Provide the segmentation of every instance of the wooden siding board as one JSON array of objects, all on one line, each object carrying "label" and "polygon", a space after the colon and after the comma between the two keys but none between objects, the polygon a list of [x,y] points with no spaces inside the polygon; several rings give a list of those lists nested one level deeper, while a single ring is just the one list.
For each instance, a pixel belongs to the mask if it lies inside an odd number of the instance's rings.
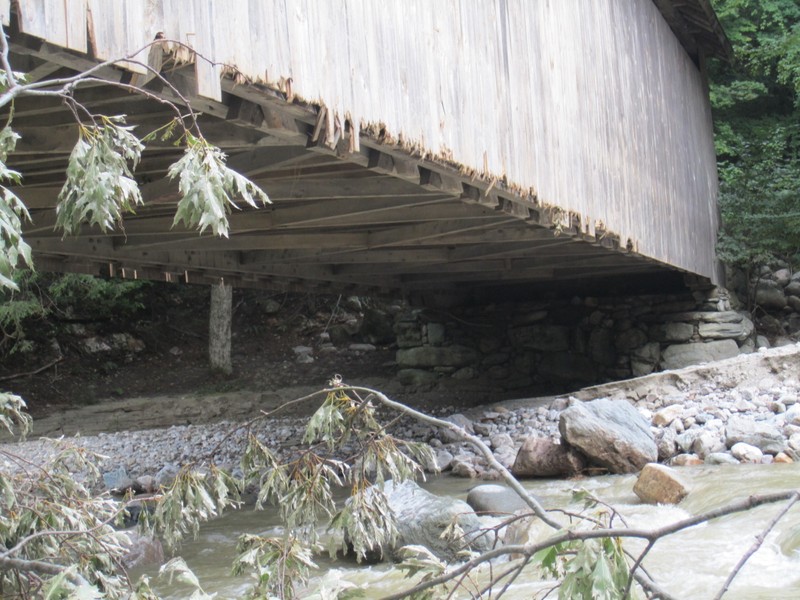
[{"label": "wooden siding board", "polygon": [[[157,31],[191,45],[209,59],[234,65],[252,79],[274,83],[290,77],[295,94],[326,106],[343,125],[346,115],[369,124],[384,124],[389,133],[425,153],[452,160],[489,177],[503,178],[522,189],[535,189],[540,201],[580,216],[583,228],[591,232],[600,223],[643,255],[714,278],[714,259],[716,174],[707,94],[702,76],[652,0],[562,0],[555,2],[520,0],[439,0],[433,9],[428,0],[380,3],[363,0],[128,0],[109,2],[98,0],[20,0],[23,30],[62,45],[75,44],[64,10],[74,18],[89,7],[93,14],[98,57],[119,56],[150,41]],[[220,67],[197,61],[198,93],[216,100],[221,99]]]}]

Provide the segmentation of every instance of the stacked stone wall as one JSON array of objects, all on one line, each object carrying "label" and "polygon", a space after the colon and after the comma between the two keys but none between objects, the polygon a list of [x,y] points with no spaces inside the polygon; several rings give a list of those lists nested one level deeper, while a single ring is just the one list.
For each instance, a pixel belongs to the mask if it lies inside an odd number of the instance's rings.
[{"label": "stacked stone wall", "polygon": [[446,312],[423,308],[410,308],[395,317],[398,377],[402,383],[412,386],[427,385],[454,380],[488,383],[499,390],[514,391],[574,388],[590,384],[644,375],[656,371],[730,357],[756,349],[756,335],[748,312],[733,310],[726,290],[715,290],[682,294],[608,298],[586,297],[564,301],[493,304],[452,309]]}]

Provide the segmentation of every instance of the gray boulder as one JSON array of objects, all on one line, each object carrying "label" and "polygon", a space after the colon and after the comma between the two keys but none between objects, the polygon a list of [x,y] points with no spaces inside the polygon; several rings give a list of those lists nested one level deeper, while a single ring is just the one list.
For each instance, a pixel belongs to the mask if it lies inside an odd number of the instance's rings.
[{"label": "gray boulder", "polygon": [[122,564],[129,569],[151,565],[161,565],[165,560],[165,556],[163,546],[159,539],[152,536],[143,535],[134,530],[126,532],[129,542],[126,554],[122,557]]},{"label": "gray boulder", "polygon": [[784,449],[785,441],[781,431],[772,423],[761,421],[756,421],[743,417],[732,417],[728,422],[726,428],[726,444],[729,449],[741,442],[755,447],[765,453],[776,454]]},{"label": "gray boulder", "polygon": [[559,423],[559,430],[563,439],[569,444],[578,449],[592,461],[605,467],[614,473],[625,473],[638,472],[646,464],[657,460],[658,452],[649,424],[632,405],[625,401],[613,401],[604,398],[588,402],[575,404],[561,413]]},{"label": "gray boulder", "polygon": [[469,492],[466,501],[469,506],[477,513],[481,513],[494,515],[511,514],[517,511],[528,509],[527,505],[519,496],[516,492],[507,486],[495,484],[483,484],[475,487]]},{"label": "gray boulder", "polygon": [[730,358],[738,356],[739,350],[737,343],[730,339],[700,343],[676,344],[669,346],[662,352],[661,359],[662,367],[669,370],[682,368],[688,366]]},{"label": "gray boulder", "polygon": [[780,310],[786,306],[787,301],[782,287],[775,282],[768,280],[760,280],[756,288],[755,299],[755,303],[765,309],[770,310]]},{"label": "gray boulder", "polygon": [[749,318],[743,318],[739,323],[700,323],[698,327],[699,335],[705,339],[734,339],[740,341],[746,340],[754,331],[754,326],[752,322]]},{"label": "gray boulder", "polygon": [[585,466],[585,458],[574,449],[564,444],[560,444],[551,438],[537,437],[528,437],[523,443],[517,454],[511,470],[516,477],[551,477],[575,475],[583,470]]},{"label": "gray boulder", "polygon": [[[435,495],[423,489],[413,481],[406,481],[398,485],[390,480],[384,483],[383,490],[387,497],[389,506],[396,520],[398,535],[393,547],[384,549],[384,555],[395,557],[398,550],[405,545],[421,545],[427,548],[438,557],[448,561],[455,560],[460,551],[468,548],[478,551],[486,551],[491,545],[490,536],[481,535],[481,523],[470,506],[465,501]],[[454,519],[464,533],[464,538],[457,540],[442,539],[442,534]]]}]

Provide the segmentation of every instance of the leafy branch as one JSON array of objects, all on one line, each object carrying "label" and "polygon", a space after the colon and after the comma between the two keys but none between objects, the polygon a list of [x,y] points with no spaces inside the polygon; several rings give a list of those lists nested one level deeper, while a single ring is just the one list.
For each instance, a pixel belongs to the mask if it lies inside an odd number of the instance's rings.
[{"label": "leafy branch", "polygon": [[[75,98],[75,90],[80,86],[99,82],[142,95],[169,107],[175,115],[174,119],[156,131],[169,136],[177,126],[181,131],[177,143],[185,143],[185,153],[168,170],[169,179],[178,179],[180,196],[174,222],[203,232],[209,229],[217,236],[229,236],[228,214],[241,201],[254,208],[270,202],[267,195],[249,179],[226,166],[226,155],[203,137],[190,100],[157,70],[136,57],[146,50],[158,51],[170,45],[190,52],[194,58],[200,57],[186,46],[177,42],[159,39],[125,57],[102,62],[74,76],[28,83],[10,66],[8,40],[0,26],[0,108],[10,104],[12,116],[14,103],[27,96],[60,97],[71,110],[78,125],[78,139],[68,161],[65,182],[59,194],[56,210],[56,227],[66,235],[78,235],[84,223],[98,227],[104,234],[122,226],[124,216],[144,203],[134,173],[145,147],[123,115],[111,116],[93,114]],[[13,152],[19,135],[12,130],[10,119],[0,134],[0,288],[18,289],[13,279],[14,270],[22,263],[32,268],[31,248],[22,237],[23,222],[31,218],[24,203],[6,184],[20,185],[22,175],[6,166],[8,155]],[[98,77],[104,69],[124,62],[140,66],[153,78],[157,78],[184,107],[138,86],[117,81],[107,81]]]}]

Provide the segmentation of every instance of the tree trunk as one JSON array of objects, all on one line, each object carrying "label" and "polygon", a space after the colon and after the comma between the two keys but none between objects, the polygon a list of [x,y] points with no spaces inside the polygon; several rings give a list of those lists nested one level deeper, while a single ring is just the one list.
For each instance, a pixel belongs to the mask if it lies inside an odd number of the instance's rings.
[{"label": "tree trunk", "polygon": [[209,359],[211,368],[227,375],[232,374],[231,352],[232,291],[232,287],[220,280],[220,284],[211,286],[211,300],[209,326]]}]

